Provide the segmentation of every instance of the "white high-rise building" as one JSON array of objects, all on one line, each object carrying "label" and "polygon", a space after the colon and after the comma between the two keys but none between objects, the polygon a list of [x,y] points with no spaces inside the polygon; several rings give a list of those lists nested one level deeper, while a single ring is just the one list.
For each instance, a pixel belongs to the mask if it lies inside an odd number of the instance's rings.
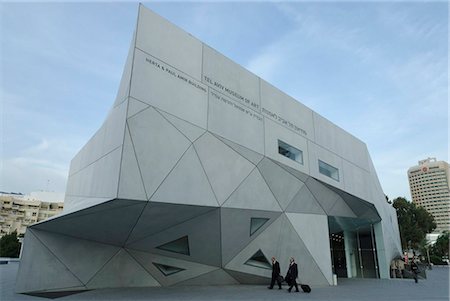
[{"label": "white high-rise building", "polygon": [[408,171],[408,175],[412,200],[416,205],[424,207],[434,218],[437,225],[435,232],[441,232],[450,229],[450,184],[449,180],[450,176],[450,171],[449,164],[444,161],[437,161],[436,158],[428,158],[418,162],[418,165],[411,167]]}]

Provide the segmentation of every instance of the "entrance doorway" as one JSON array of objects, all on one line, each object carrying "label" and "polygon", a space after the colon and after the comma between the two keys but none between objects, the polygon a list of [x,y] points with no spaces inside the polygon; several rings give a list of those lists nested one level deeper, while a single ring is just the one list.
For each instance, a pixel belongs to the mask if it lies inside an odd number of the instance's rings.
[{"label": "entrance doorway", "polygon": [[330,243],[332,255],[332,267],[333,273],[337,275],[337,277],[342,278],[346,278],[348,277],[347,273],[347,269],[345,249],[344,236],[344,232],[340,232],[338,233],[332,233],[330,236]]},{"label": "entrance doorway", "polygon": [[379,272],[376,245],[374,230],[373,225],[364,220],[360,219],[337,217],[329,217],[330,248],[332,263],[332,271],[340,278],[379,278]]}]

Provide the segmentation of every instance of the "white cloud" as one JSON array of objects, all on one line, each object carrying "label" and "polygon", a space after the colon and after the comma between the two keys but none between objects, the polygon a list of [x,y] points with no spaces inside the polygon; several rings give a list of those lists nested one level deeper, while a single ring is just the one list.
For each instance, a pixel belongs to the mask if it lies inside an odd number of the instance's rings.
[{"label": "white cloud", "polygon": [[275,50],[273,51],[267,51],[251,59],[251,61],[247,64],[246,68],[268,81],[272,81],[274,76],[275,70],[279,69],[284,62],[280,55],[280,53]]},{"label": "white cloud", "polygon": [[49,160],[36,159],[31,157],[16,157],[4,160],[3,159],[2,177],[0,190],[7,191],[27,193],[33,191],[44,190],[60,192],[64,192],[65,189],[68,171],[68,165],[53,162]]},{"label": "white cloud", "polygon": [[25,144],[28,146],[2,158],[2,165],[0,185],[0,190],[28,193],[32,191],[41,190],[47,190],[61,192],[65,191],[69,168],[70,161],[77,151],[77,144],[68,137],[58,139],[54,138],[40,138],[37,143],[33,144],[29,141]]}]

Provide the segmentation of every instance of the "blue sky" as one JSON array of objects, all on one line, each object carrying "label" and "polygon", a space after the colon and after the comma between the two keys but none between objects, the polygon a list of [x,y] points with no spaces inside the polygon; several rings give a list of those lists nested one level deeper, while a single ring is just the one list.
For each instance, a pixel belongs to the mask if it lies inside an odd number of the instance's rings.
[{"label": "blue sky", "polygon": [[[365,142],[368,147],[385,193],[392,198],[399,196],[410,197],[406,171],[419,160],[429,156],[448,161],[448,4],[444,2],[423,3],[413,2],[285,2],[175,3],[152,2],[143,4],[306,105]],[[138,4],[108,2],[104,3],[0,3],[0,25],[1,161],[0,190],[26,193],[38,190],[64,192],[70,160],[101,125],[115,98],[136,20]]]}]

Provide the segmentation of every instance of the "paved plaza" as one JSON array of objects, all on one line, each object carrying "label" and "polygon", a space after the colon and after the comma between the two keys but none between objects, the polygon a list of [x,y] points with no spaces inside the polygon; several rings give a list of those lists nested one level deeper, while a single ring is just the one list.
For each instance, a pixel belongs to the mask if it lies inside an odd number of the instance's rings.
[{"label": "paved plaza", "polygon": [[[163,300],[206,300],[283,300],[311,300],[320,301],[324,300],[343,301],[375,301],[387,300],[398,301],[402,300],[415,301],[428,301],[449,300],[449,267],[436,267],[432,270],[427,272],[428,280],[420,279],[417,285],[410,279],[405,280],[401,279],[388,280],[370,279],[339,279],[339,285],[334,287],[314,287],[311,294],[301,293],[289,293],[285,290],[268,290],[265,286],[249,285],[223,286],[205,286],[180,287],[142,288],[106,289],[89,291],[56,299],[63,301],[69,300],[80,301],[100,301]],[[18,263],[11,263],[4,265],[0,265],[0,301],[12,301],[47,300],[43,298],[14,293],[14,285],[18,267]]]}]

